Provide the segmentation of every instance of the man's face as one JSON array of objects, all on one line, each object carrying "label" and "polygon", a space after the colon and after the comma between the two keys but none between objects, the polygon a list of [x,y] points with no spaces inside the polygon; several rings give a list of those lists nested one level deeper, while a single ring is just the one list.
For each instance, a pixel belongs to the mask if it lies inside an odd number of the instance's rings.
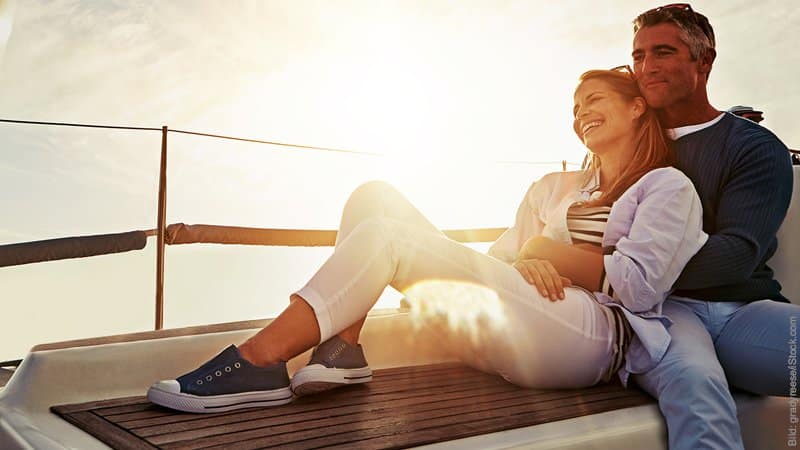
[{"label": "man's face", "polygon": [[691,102],[698,88],[704,89],[705,75],[710,68],[703,64],[700,58],[693,61],[688,46],[679,38],[679,29],[672,24],[664,23],[642,28],[634,35],[632,58],[634,70],[641,90],[648,104],[655,109],[664,109]]}]

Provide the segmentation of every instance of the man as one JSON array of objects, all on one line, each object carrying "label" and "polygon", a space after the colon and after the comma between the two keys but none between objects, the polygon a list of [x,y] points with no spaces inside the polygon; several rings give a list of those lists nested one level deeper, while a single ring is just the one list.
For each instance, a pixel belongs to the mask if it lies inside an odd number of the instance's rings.
[{"label": "man", "polygon": [[777,249],[776,233],[787,211],[792,191],[792,173],[787,147],[769,131],[753,122],[719,111],[709,103],[706,86],[716,56],[714,32],[706,17],[693,11],[688,4],[673,4],[647,11],[634,19],[633,69],[647,103],[658,111],[663,126],[669,129],[679,168],[691,178],[702,200],[704,227],[710,238],[684,269],[662,311],[674,322],[669,331],[672,339],[665,357],[653,370],[636,376],[637,383],[657,398],[667,424],[670,449],[743,449],[743,445],[730,386],[765,395],[788,395],[789,381],[786,367],[789,351],[790,316],[800,316],[800,307],[787,303],[766,262]]}]

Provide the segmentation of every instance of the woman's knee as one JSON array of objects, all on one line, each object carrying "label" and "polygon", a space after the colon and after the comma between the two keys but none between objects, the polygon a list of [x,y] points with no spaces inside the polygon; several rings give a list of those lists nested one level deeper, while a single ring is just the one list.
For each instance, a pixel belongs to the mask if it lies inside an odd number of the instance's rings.
[{"label": "woman's knee", "polygon": [[357,187],[351,194],[348,200],[348,204],[353,203],[357,204],[383,202],[387,195],[392,195],[398,192],[392,185],[386,182],[377,180],[373,180],[364,183]]},{"label": "woman's knee", "polygon": [[352,235],[377,237],[384,241],[389,235],[389,231],[390,221],[384,217],[376,216],[368,217],[358,223],[353,230]]},{"label": "woman's knee", "polygon": [[387,200],[395,190],[392,186],[387,183],[379,181],[370,181],[359,186],[353,191],[344,206],[339,231],[337,238],[337,245],[353,231],[361,222],[374,217],[384,217],[391,209],[388,203],[392,200]]}]

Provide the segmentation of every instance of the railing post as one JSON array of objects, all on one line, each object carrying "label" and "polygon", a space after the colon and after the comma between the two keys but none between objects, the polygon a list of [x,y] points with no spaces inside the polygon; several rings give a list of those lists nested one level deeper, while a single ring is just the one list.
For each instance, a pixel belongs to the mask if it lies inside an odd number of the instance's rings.
[{"label": "railing post", "polygon": [[164,269],[165,243],[166,233],[166,202],[167,180],[167,142],[168,126],[162,126],[162,138],[160,168],[158,203],[157,246],[156,275],[155,325],[156,330],[163,328],[163,303]]}]

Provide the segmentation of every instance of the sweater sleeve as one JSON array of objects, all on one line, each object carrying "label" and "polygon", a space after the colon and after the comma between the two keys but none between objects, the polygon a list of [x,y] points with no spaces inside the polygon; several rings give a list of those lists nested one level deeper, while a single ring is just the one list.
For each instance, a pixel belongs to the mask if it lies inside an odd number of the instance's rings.
[{"label": "sweater sleeve", "polygon": [[517,211],[514,225],[505,231],[492,245],[488,251],[489,255],[506,262],[511,263],[516,259],[520,249],[529,237],[541,234],[544,225],[539,217],[538,203],[535,199],[537,183],[533,183],[529,188]]},{"label": "sweater sleeve", "polygon": [[747,280],[763,261],[787,212],[792,192],[792,172],[787,150],[778,139],[765,139],[758,143],[744,147],[733,167],[726,182],[722,185],[716,215],[716,222],[711,226],[706,225],[706,230],[711,230],[708,241],[689,262],[676,283],[676,289],[700,289],[737,283]]}]

